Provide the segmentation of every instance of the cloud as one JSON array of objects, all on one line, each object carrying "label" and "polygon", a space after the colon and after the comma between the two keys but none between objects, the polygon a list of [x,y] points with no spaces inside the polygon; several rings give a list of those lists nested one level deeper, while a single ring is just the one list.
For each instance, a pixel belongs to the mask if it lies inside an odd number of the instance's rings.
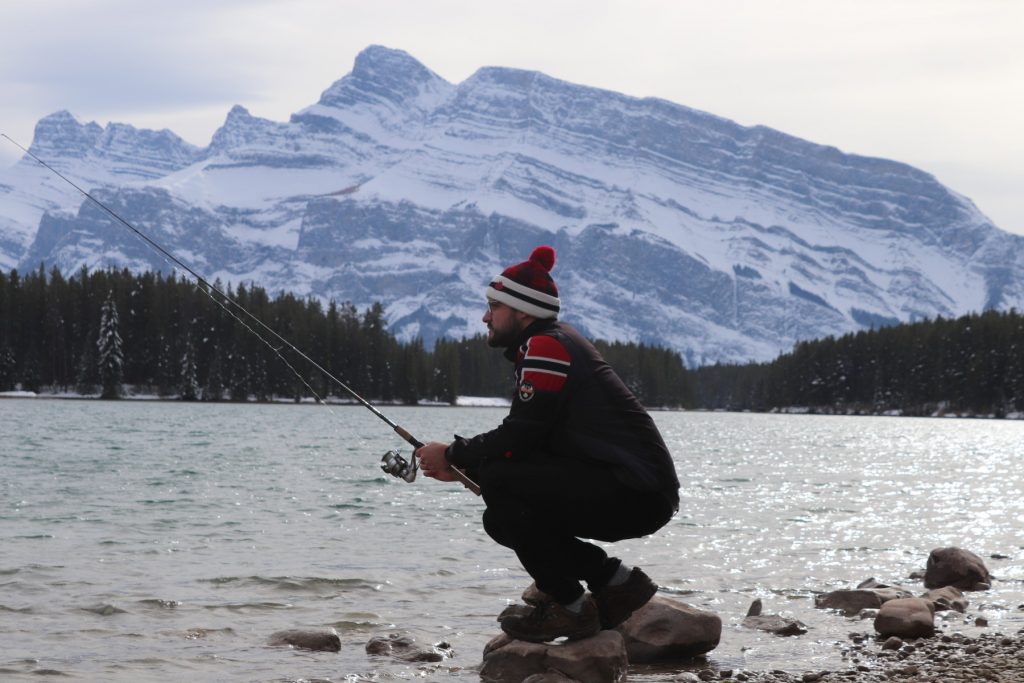
[{"label": "cloud", "polygon": [[[251,67],[253,47],[219,31],[233,10],[246,3],[232,1],[209,3],[187,0],[176,2],[128,2],[124,0],[106,0],[95,2],[63,2],[52,0],[13,3],[13,22],[20,30],[7,32],[0,48],[0,79],[22,89],[22,96],[55,107],[110,110],[128,106],[136,110],[154,110],[169,106],[190,106],[243,99],[258,88],[259,78]],[[248,60],[238,58],[238,50],[248,51]]]}]

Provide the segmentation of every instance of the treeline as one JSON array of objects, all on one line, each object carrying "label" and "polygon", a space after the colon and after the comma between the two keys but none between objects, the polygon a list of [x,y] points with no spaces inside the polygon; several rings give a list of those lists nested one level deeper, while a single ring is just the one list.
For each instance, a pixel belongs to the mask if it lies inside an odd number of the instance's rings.
[{"label": "treeline", "polygon": [[[138,274],[125,270],[82,270],[68,279],[56,268],[47,273],[42,268],[26,274],[0,272],[0,390],[71,392],[117,397],[127,385],[132,391],[195,401],[297,399],[309,396],[350,398],[343,389],[218,295],[186,279],[151,272]],[[235,288],[214,281],[213,287],[226,293],[252,315],[367,400],[388,402],[453,401],[458,395],[509,396],[511,388],[511,365],[480,336],[459,340],[441,340],[429,352],[420,339],[402,343],[388,333],[380,304],[359,312],[352,304],[328,303],[283,293],[272,298],[260,287],[240,285]],[[678,352],[645,345],[599,343],[606,357],[647,406],[684,407],[692,402],[688,376]],[[265,343],[245,327],[252,327],[272,344]]]},{"label": "treeline", "polygon": [[796,344],[792,352],[764,364],[706,366],[694,371],[695,404],[710,409],[762,411],[799,406],[819,412],[920,415],[962,413],[1004,416],[1009,413],[1024,411],[1024,316],[1013,310],[1006,312],[989,311],[953,319],[940,318]]},{"label": "treeline", "polygon": [[[316,397],[348,399],[348,393],[241,313],[245,326],[228,314],[218,295],[174,275],[111,270],[81,271],[71,277],[41,269],[25,274],[0,272],[0,390],[72,392],[116,398],[123,390],[191,400],[265,400]],[[678,352],[646,344],[596,342],[596,346],[645,405],[652,407],[763,411],[801,407],[816,412],[922,415],[946,412],[1001,415],[1024,411],[1024,316],[1016,312],[987,312],[954,319],[938,319],[803,342],[771,362],[686,369]],[[487,346],[484,335],[458,340],[441,340],[429,351],[419,339],[401,343],[388,332],[380,304],[359,312],[354,306],[281,293],[272,298],[260,287],[240,285],[236,288],[214,283],[253,315],[367,400],[413,404],[422,401],[453,402],[457,396],[509,396],[512,369],[501,353]],[[247,324],[272,342],[269,346],[245,328]]]}]

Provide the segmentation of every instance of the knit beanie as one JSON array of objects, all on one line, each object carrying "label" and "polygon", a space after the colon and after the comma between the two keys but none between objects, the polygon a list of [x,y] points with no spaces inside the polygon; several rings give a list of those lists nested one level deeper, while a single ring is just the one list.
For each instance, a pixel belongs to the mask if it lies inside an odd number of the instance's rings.
[{"label": "knit beanie", "polygon": [[507,268],[490,283],[486,290],[486,297],[538,318],[556,318],[560,309],[560,302],[556,285],[549,274],[555,263],[555,251],[551,246],[536,246],[528,260]]}]

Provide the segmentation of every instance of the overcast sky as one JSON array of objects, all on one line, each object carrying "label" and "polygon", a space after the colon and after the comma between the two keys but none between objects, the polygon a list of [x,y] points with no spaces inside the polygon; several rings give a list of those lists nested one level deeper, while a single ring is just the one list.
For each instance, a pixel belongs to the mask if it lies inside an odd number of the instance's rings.
[{"label": "overcast sky", "polygon": [[[1024,235],[1024,4],[1016,0],[353,0],[4,0],[0,44],[0,131],[28,146],[36,120],[59,109],[69,109],[80,121],[121,122],[147,128],[168,128],[196,145],[205,146],[234,103],[244,105],[253,115],[280,121],[317,100],[324,89],[351,70],[355,55],[371,43],[404,50],[450,82],[458,83],[483,66],[497,65],[540,71],[556,78],[642,97],[659,97],[752,126],[761,124],[851,153],[895,159],[923,169],[973,201],[998,227]],[[20,152],[0,139],[0,164],[10,165]]]}]

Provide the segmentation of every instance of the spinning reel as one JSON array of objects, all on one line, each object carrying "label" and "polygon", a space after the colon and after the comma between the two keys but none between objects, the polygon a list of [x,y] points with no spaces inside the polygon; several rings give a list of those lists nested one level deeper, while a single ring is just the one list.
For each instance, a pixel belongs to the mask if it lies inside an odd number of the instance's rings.
[{"label": "spinning reel", "polygon": [[412,462],[407,461],[397,450],[389,450],[382,458],[380,466],[383,471],[396,477],[411,483],[415,480],[418,469],[413,455]]}]

